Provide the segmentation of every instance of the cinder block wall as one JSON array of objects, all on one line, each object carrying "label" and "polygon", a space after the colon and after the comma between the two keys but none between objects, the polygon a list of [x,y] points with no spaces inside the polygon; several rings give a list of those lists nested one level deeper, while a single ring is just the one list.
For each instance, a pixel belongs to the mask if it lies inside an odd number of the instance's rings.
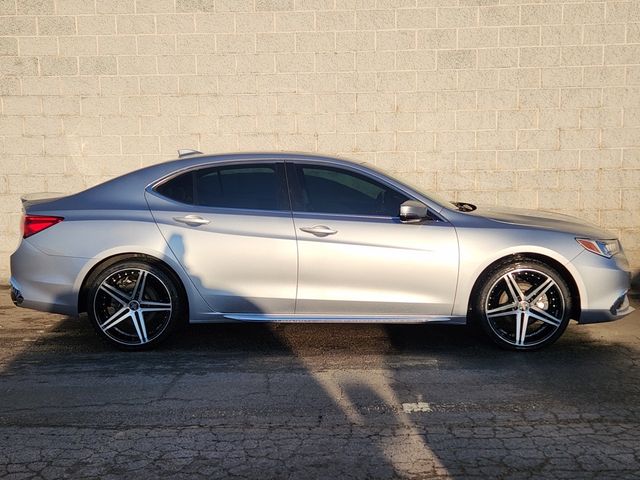
[{"label": "cinder block wall", "polygon": [[141,166],[173,158],[178,148],[196,148],[209,153],[245,150],[293,150],[316,151],[364,160],[458,200],[560,211],[586,219],[619,234],[635,268],[640,263],[640,1],[586,2],[463,0],[0,0],[0,281],[8,278],[8,255],[17,243],[21,194],[32,192],[73,192]]}]

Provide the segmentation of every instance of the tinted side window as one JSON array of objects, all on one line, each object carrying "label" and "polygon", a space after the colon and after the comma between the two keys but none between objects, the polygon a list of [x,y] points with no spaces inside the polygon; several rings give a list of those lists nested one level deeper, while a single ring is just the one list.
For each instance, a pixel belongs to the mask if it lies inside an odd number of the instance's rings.
[{"label": "tinted side window", "polygon": [[195,172],[196,196],[196,203],[203,206],[268,210],[275,210],[288,209],[284,204],[280,184],[280,179],[275,165],[240,165],[203,169]]},{"label": "tinted side window", "polygon": [[398,216],[400,205],[409,198],[399,192],[365,176],[346,170],[330,167],[297,165],[296,170],[299,183],[302,190],[296,209],[307,212],[386,216],[393,217]]},{"label": "tinted side window", "polygon": [[269,210],[289,210],[288,195],[286,191],[279,171],[282,167],[276,165],[234,165],[199,169],[182,174],[157,187],[156,191],[162,195],[182,203],[212,207]]},{"label": "tinted side window", "polygon": [[157,192],[166,197],[181,203],[193,204],[194,202],[193,172],[187,172],[172,179],[162,184],[156,188]]}]

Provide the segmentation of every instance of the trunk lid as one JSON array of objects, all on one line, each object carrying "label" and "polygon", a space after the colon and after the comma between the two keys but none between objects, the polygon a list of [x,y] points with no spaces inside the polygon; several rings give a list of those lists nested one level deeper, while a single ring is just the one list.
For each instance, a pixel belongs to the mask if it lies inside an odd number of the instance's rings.
[{"label": "trunk lid", "polygon": [[21,196],[22,206],[24,211],[27,212],[30,207],[41,204],[56,200],[67,195],[62,193],[42,192],[37,193],[32,193]]}]

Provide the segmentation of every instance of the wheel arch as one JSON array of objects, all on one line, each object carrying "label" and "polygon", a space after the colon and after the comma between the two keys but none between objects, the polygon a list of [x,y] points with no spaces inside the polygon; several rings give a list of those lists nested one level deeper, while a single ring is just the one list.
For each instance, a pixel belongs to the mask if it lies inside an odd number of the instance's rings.
[{"label": "wheel arch", "polygon": [[581,308],[581,298],[580,289],[574,276],[567,267],[557,260],[549,256],[539,253],[525,252],[508,255],[498,258],[485,267],[477,277],[471,290],[467,303],[467,310],[470,314],[472,308],[472,304],[482,285],[484,280],[488,274],[500,265],[519,261],[534,260],[539,261],[546,264],[557,271],[567,283],[572,299],[571,318],[577,320],[580,318]]},{"label": "wheel arch", "polygon": [[161,268],[169,275],[173,278],[179,291],[183,295],[186,312],[186,318],[189,319],[189,296],[183,280],[176,270],[167,262],[159,258],[149,254],[136,252],[127,252],[125,253],[117,253],[102,259],[95,263],[86,273],[83,278],[78,291],[78,313],[86,312],[87,297],[91,283],[99,274],[103,270],[121,261],[128,260],[142,260],[150,263],[157,267]]}]

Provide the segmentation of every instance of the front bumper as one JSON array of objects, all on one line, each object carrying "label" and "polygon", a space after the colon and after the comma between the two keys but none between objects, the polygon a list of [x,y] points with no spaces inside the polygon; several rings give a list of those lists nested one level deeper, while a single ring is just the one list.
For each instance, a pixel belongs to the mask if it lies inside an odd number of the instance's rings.
[{"label": "front bumper", "polygon": [[586,324],[613,321],[624,317],[636,310],[630,306],[627,293],[630,287],[630,278],[628,262],[622,253],[610,258],[602,257],[586,251],[578,255],[572,262],[579,272],[585,289],[581,293],[581,311],[578,323]]},{"label": "front bumper", "polygon": [[609,310],[587,310],[582,312],[580,318],[579,323],[584,324],[606,322],[621,319],[636,310],[631,306],[626,291],[625,294],[618,298],[614,303]]}]

